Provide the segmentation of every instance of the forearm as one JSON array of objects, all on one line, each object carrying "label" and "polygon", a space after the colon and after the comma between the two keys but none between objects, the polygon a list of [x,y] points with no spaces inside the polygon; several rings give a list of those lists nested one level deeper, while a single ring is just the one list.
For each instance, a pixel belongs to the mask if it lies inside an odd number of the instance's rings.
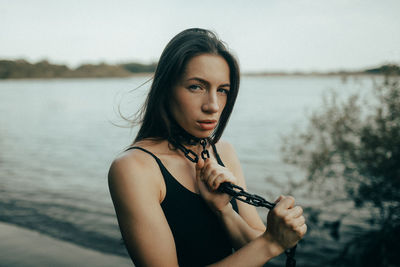
[{"label": "forearm", "polygon": [[247,266],[249,267],[262,266],[271,259],[277,256],[283,252],[283,251],[279,246],[275,244],[271,238],[267,235],[261,235],[245,245],[234,253],[220,261],[209,266],[209,267],[240,266]]},{"label": "forearm", "polygon": [[232,242],[235,249],[239,249],[262,234],[266,229],[255,229],[250,226],[238,213],[233,210],[231,204],[228,204],[223,210],[216,212],[217,215],[221,223],[226,230]]}]

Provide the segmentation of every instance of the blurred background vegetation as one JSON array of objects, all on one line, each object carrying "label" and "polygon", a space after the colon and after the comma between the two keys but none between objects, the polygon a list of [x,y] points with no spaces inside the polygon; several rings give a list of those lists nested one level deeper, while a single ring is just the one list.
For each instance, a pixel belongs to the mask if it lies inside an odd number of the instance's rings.
[{"label": "blurred background vegetation", "polygon": [[[400,266],[400,258],[397,254],[400,241],[400,87],[398,70],[385,66],[380,70],[385,76],[374,84],[372,92],[368,92],[369,96],[364,98],[361,92],[345,97],[340,97],[334,90],[324,96],[322,106],[308,115],[308,126],[301,130],[297,129],[283,137],[282,153],[284,161],[305,171],[305,178],[293,186],[297,190],[303,190],[303,193],[315,195],[322,201],[306,211],[311,228],[326,231],[338,242],[345,238],[346,242],[340,254],[327,261],[327,265],[336,266]],[[363,219],[369,226],[356,233],[350,238],[341,236],[340,226],[349,214],[360,210],[368,211]],[[336,212],[334,218],[322,215],[329,213],[333,206]],[[342,213],[336,213],[343,206]],[[371,74],[379,70],[370,70]]]},{"label": "blurred background vegetation", "polygon": [[65,65],[52,64],[45,60],[35,63],[31,63],[23,59],[19,60],[0,60],[0,79],[38,78],[89,78],[112,77],[126,77],[131,76],[137,73],[151,73],[155,71],[156,63],[147,64],[135,63],[136,62],[112,65],[104,63],[98,64],[83,64],[76,68],[72,69]]}]

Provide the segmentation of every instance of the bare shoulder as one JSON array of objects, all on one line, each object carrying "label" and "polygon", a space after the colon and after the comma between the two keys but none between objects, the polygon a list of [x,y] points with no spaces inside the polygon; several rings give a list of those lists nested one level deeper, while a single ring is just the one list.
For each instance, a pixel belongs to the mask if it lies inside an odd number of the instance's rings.
[{"label": "bare shoulder", "polygon": [[[110,169],[108,178],[110,191],[122,235],[129,253],[136,266],[177,266],[176,250],[173,236],[161,207],[161,182],[163,179],[158,164],[152,155],[138,149],[131,149],[124,152],[112,162]],[[135,144],[153,153],[156,147],[146,146],[142,144]],[[164,242],[157,242],[162,239]]]},{"label": "bare shoulder", "polygon": [[238,180],[238,185],[242,186],[242,187],[246,188],[245,178],[244,177],[242,168],[240,162],[233,145],[226,141],[222,140],[220,140],[216,145],[217,150],[220,157],[224,164],[235,176]]},{"label": "bare shoulder", "polygon": [[218,153],[223,161],[227,163],[229,162],[236,163],[238,162],[238,158],[234,147],[232,144],[227,141],[223,140],[219,140],[216,144],[216,146]]},{"label": "bare shoulder", "polygon": [[124,152],[117,157],[112,163],[110,167],[109,176],[112,178],[116,176],[123,176],[123,177],[132,175],[134,173],[138,173],[149,170],[154,164],[154,160],[152,156],[140,150],[136,149],[131,149]]},{"label": "bare shoulder", "polygon": [[109,170],[108,177],[109,187],[112,194],[115,193],[120,194],[120,191],[130,190],[133,194],[135,188],[159,195],[160,189],[159,176],[161,175],[157,164],[154,158],[149,154],[138,149],[131,149],[124,152],[115,159],[112,163]]},{"label": "bare shoulder", "polygon": [[[129,176],[135,173],[141,174],[143,172],[154,172],[158,170],[158,166],[153,156],[146,152],[139,149],[129,149],[120,154],[112,163],[111,165],[109,174],[114,178],[114,175],[121,176]],[[150,152],[156,150],[157,150],[157,144],[153,142],[146,141],[142,141],[133,145],[134,147],[138,147],[146,150]]]}]

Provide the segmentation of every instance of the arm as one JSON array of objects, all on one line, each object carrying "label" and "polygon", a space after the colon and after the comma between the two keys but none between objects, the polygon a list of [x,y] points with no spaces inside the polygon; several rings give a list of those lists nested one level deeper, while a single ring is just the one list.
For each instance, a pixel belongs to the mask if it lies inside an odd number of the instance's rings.
[{"label": "arm", "polygon": [[[259,236],[265,232],[266,228],[255,207],[237,200],[239,214],[234,211],[230,205],[219,213],[221,219],[224,225],[226,225],[229,229],[233,229],[235,224],[240,231],[240,244],[243,245]],[[247,188],[244,176],[239,159],[234,148],[230,143],[221,141],[217,145],[221,156],[224,160],[224,163],[228,169],[232,172],[233,176],[236,178],[237,184],[245,190],[247,190]]]},{"label": "arm", "polygon": [[[226,194],[222,194],[215,191],[219,186],[220,183],[227,181],[238,185],[246,189],[244,178],[240,163],[232,146],[225,142],[219,145],[220,154],[223,158],[227,168],[222,167],[214,162],[207,160],[203,168],[199,173],[199,180],[204,181],[205,186],[199,183],[200,190],[211,208],[217,215],[230,236],[235,248],[239,248],[254,240],[262,234],[267,233],[272,234],[273,239],[279,239],[279,242],[286,242],[286,240],[282,240],[282,232],[287,231],[283,239],[293,239],[290,236],[293,232],[301,238],[305,233],[306,229],[304,217],[302,215],[302,211],[301,207],[294,207],[294,199],[289,197],[290,204],[285,205],[275,209],[269,213],[268,223],[274,227],[268,227],[270,231],[265,232],[265,227],[254,206],[238,201],[239,211],[240,215],[233,211],[232,207],[229,202],[230,198]],[[276,201],[282,200],[283,196]]]},{"label": "arm", "polygon": [[110,167],[109,176],[109,187],[116,212],[121,232],[127,248],[132,260],[136,266],[178,266],[174,240],[170,229],[160,205],[160,185],[154,177],[161,175],[153,159],[146,155],[138,155],[136,150],[114,161]]},{"label": "arm", "polygon": [[262,266],[271,259],[277,256],[283,252],[280,247],[276,245],[271,237],[266,235],[262,235],[251,241],[231,255],[216,263],[208,266],[211,267],[245,266],[248,267]]},{"label": "arm", "polygon": [[[219,142],[217,145],[221,156],[224,160],[226,167],[219,166],[215,160],[207,160],[204,165],[200,173],[202,179],[206,181],[209,185],[208,188],[199,184],[200,191],[206,199],[212,198],[213,200],[207,202],[212,203],[218,202],[215,205],[211,203],[210,207],[218,217],[232,240],[233,245],[236,249],[240,248],[263,233],[266,229],[255,208],[256,207],[237,201],[240,215],[234,211],[230,203],[229,202],[231,198],[228,195],[215,192],[206,189],[216,190],[221,182],[226,181],[236,184],[246,189],[243,173],[238,159],[232,145],[225,142]],[[200,169],[201,166],[196,166]],[[214,189],[212,186],[214,182]]]},{"label": "arm", "polygon": [[268,215],[268,228],[263,234],[251,241],[233,254],[219,262],[210,266],[262,266],[272,258],[282,253],[285,249],[293,247],[305,234],[307,229],[303,216],[299,216],[302,212],[301,208],[297,207],[294,207],[294,197],[288,197],[280,196],[275,207]]},{"label": "arm", "polygon": [[228,233],[235,249],[238,249],[245,245],[259,236],[266,230],[264,225],[264,231],[259,229],[252,228],[246,221],[243,217],[234,211],[230,203],[222,210],[216,212],[217,216]]}]

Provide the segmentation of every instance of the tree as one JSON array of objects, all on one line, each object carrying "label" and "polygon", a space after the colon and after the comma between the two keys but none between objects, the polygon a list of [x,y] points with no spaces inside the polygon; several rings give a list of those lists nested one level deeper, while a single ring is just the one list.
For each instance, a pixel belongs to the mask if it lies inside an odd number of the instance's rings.
[{"label": "tree", "polygon": [[[310,115],[308,127],[302,131],[293,133],[284,137],[284,143],[282,147],[284,162],[300,167],[306,172],[305,185],[309,191],[317,194],[328,203],[338,199],[349,200],[357,207],[364,207],[370,210],[368,221],[372,228],[348,242],[335,264],[349,266],[396,266],[400,265],[400,259],[397,255],[400,242],[400,86],[398,77],[387,77],[379,84],[375,84],[373,91],[373,97],[362,102],[360,94],[354,94],[342,101],[335,92],[324,98],[323,107]],[[343,216],[339,215],[335,226],[339,227]]]}]

